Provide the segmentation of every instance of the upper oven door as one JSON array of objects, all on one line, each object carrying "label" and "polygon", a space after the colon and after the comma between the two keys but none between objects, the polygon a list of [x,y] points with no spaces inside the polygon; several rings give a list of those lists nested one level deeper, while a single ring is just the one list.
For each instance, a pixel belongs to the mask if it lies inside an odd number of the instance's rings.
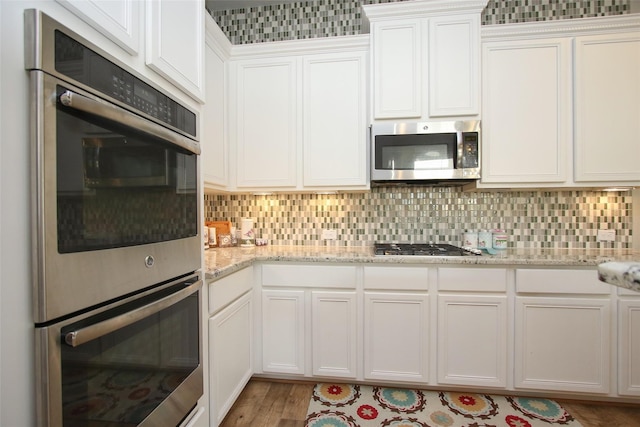
[{"label": "upper oven door", "polygon": [[31,71],[34,127],[33,150],[34,273],[36,278],[36,323],[48,321],[134,292],[200,268],[199,207],[197,163],[198,146],[187,138],[41,71]]}]

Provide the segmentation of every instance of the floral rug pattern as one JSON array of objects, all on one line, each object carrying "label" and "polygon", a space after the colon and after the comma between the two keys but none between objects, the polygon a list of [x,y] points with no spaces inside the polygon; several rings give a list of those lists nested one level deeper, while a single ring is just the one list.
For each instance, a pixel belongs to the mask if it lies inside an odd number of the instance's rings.
[{"label": "floral rug pattern", "polygon": [[467,393],[446,392],[327,383],[316,384],[307,412],[305,427],[465,427],[534,427],[555,425],[560,426],[580,427],[582,425],[553,400],[538,398],[529,398]]}]

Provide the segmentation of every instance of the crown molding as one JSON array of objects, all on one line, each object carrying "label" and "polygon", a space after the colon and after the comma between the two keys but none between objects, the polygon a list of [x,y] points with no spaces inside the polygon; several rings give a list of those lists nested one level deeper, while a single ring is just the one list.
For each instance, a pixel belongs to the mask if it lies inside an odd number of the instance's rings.
[{"label": "crown molding", "polygon": [[480,13],[487,6],[488,0],[416,0],[412,1],[407,1],[362,5],[363,13],[363,18],[372,21],[387,19],[406,18],[416,18],[433,16],[438,15],[448,15],[466,13]]},{"label": "crown molding", "polygon": [[324,37],[260,43],[236,45],[232,45],[231,50],[231,59],[255,59],[263,57],[267,57],[297,55],[321,53],[359,51],[368,50],[370,41],[369,34],[362,35],[354,35],[331,37]]},{"label": "crown molding", "polygon": [[541,21],[481,26],[481,35],[482,41],[493,41],[506,40],[514,38],[538,38],[558,36],[574,36],[605,33],[640,31],[640,14],[621,15],[598,17],[556,20],[552,21]]},{"label": "crown molding", "polygon": [[232,44],[209,13],[206,13],[205,38],[206,44],[210,46],[215,51],[226,60],[231,56]]}]

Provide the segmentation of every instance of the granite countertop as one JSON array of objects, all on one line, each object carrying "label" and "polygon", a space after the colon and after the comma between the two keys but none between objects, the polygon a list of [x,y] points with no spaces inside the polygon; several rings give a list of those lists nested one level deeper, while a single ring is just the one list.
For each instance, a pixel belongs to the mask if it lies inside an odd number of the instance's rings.
[{"label": "granite countertop", "polygon": [[633,291],[640,292],[640,261],[638,262],[608,262],[598,265],[598,274],[601,281],[617,286],[633,290]]},{"label": "granite countertop", "polygon": [[548,266],[564,267],[581,266],[595,266],[609,262],[623,262],[640,263],[640,252],[629,250],[598,249],[590,250],[568,249],[507,249],[495,255],[438,257],[414,256],[374,256],[372,247],[302,246],[268,246],[217,248],[204,250],[205,279],[211,280],[220,278],[248,266],[257,261],[320,262],[354,263],[405,264],[509,265]]}]

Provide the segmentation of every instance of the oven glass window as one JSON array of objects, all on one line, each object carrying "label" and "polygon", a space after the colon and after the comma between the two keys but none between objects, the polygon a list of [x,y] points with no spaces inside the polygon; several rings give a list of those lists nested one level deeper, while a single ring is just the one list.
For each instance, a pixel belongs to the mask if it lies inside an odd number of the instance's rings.
[{"label": "oven glass window", "polygon": [[[196,155],[151,136],[86,114],[65,108],[58,103],[56,118],[57,145],[56,149],[58,249],[59,253],[71,253],[154,243],[195,236],[197,232],[197,166]],[[66,90],[59,86],[58,94]]]},{"label": "oven glass window", "polygon": [[[136,426],[167,399],[199,365],[199,344],[198,291],[174,305],[135,323],[76,347],[72,347],[64,342],[65,335],[69,332],[102,320],[104,316],[66,327],[62,330],[61,341],[63,427],[92,426]],[[115,316],[120,313],[108,313]]]},{"label": "oven glass window", "polygon": [[383,170],[424,170],[453,169],[456,162],[456,150],[457,142],[456,133],[431,135],[426,134],[406,135],[386,135],[376,136],[375,145],[375,155],[376,169]]}]

